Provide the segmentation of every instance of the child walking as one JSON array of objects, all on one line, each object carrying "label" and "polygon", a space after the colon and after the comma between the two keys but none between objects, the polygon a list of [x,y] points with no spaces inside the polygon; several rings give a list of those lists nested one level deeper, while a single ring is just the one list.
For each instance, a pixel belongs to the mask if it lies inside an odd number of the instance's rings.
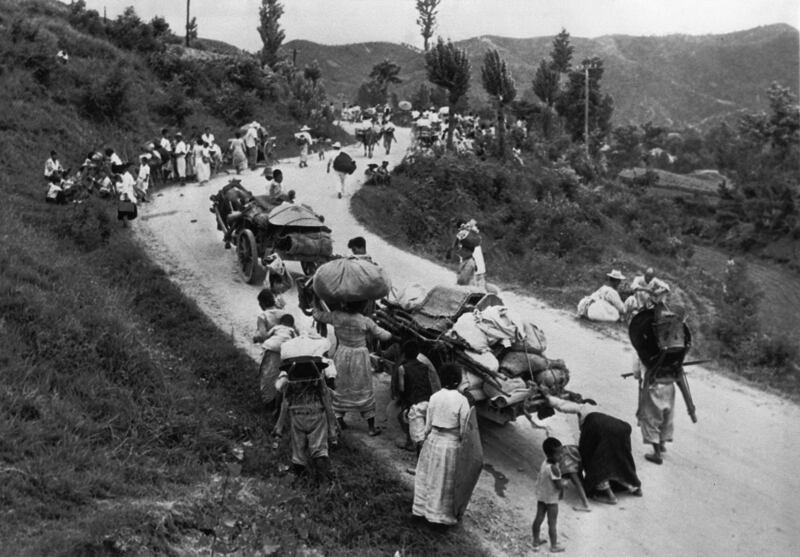
[{"label": "child walking", "polygon": [[557,439],[549,436],[543,443],[543,449],[546,459],[542,464],[536,481],[537,505],[537,512],[532,525],[533,544],[535,552],[547,541],[540,539],[540,530],[546,515],[548,524],[548,531],[550,543],[550,552],[554,553],[563,552],[565,547],[558,545],[557,535],[558,502],[563,496],[563,488],[561,478],[561,474],[558,463],[562,449],[562,443]]}]

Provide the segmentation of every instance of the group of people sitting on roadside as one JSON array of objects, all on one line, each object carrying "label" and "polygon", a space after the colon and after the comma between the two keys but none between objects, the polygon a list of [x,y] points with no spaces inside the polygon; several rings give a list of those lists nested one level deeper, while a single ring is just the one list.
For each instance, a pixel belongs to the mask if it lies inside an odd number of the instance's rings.
[{"label": "group of people sitting on roadside", "polygon": [[[635,277],[627,288],[623,286],[626,278],[619,270],[615,269],[606,274],[606,283],[591,294],[581,299],[577,307],[577,315],[590,321],[607,322],[625,321],[632,316],[640,309],[651,303],[662,300],[669,294],[670,288],[667,283],[656,277],[653,268],[647,268],[643,274]],[[623,301],[620,291],[630,293]]]}]

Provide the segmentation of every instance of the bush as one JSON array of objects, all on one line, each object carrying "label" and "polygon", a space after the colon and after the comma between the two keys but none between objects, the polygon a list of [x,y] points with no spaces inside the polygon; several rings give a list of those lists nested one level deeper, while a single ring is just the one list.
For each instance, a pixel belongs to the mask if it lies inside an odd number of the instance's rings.
[{"label": "bush", "polygon": [[225,83],[213,94],[208,98],[208,104],[213,114],[224,120],[227,124],[234,125],[240,124],[243,122],[252,120],[257,108],[258,100],[255,93],[251,91],[243,91],[238,87],[231,84]]},{"label": "bush", "polygon": [[757,307],[759,296],[756,286],[747,276],[746,264],[741,261],[731,260],[727,266],[717,321],[713,332],[722,345],[724,351],[730,356],[735,357],[746,352],[747,347],[753,342],[759,328],[758,311]]},{"label": "bush", "polygon": [[764,335],[757,340],[755,344],[756,350],[754,357],[754,364],[779,370],[783,372],[789,371],[794,363],[800,362],[800,348],[796,345],[796,340],[784,335],[775,337],[776,336]]},{"label": "bush", "polygon": [[122,66],[117,66],[106,79],[90,83],[80,99],[80,105],[84,113],[89,117],[97,121],[109,121],[120,122],[131,114],[132,108],[129,94],[130,82]]},{"label": "bush", "polygon": [[61,216],[61,220],[57,227],[57,231],[60,235],[72,238],[79,247],[85,251],[93,251],[105,245],[110,237],[112,220],[109,214],[111,210],[107,204],[91,196],[82,203],[74,205],[66,210]]}]

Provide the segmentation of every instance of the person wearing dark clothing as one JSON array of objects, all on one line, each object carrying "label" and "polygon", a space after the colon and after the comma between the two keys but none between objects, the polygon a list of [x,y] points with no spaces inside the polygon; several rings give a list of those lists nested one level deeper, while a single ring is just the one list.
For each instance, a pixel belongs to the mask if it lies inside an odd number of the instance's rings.
[{"label": "person wearing dark clothing", "polygon": [[435,376],[429,366],[418,359],[419,353],[419,347],[416,341],[410,340],[403,345],[403,362],[397,369],[397,387],[400,410],[398,417],[401,427],[406,432],[406,443],[404,448],[416,450],[418,455],[424,439],[425,422],[429,397],[439,388],[439,381],[432,381],[432,375]]}]

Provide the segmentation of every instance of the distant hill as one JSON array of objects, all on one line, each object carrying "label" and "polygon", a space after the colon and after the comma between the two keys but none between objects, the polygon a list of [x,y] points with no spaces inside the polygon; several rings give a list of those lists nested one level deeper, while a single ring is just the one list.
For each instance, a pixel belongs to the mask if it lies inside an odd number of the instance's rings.
[{"label": "distant hill", "polygon": [[[603,59],[606,71],[601,85],[615,101],[614,124],[653,122],[668,125],[699,124],[727,116],[742,110],[760,110],[766,108],[764,91],[773,80],[797,92],[800,75],[800,42],[797,29],[785,24],[775,24],[727,34],[698,36],[676,35],[653,37],[613,35],[590,39],[571,37],[575,49],[573,63],[594,55]],[[332,98],[350,101],[375,64],[387,58],[401,66],[403,83],[393,89],[401,98],[409,96],[426,78],[423,55],[411,46],[379,42],[332,46],[297,40],[284,45],[285,53],[291,56],[296,49],[296,63],[302,66],[316,59],[320,63],[326,88]],[[523,39],[483,36],[457,42],[470,55],[473,73],[470,101],[476,106],[486,103],[487,98],[480,83],[480,68],[485,50],[495,47],[509,65],[517,83],[518,97],[532,98],[531,81],[541,59],[547,58],[552,47],[552,36]]]}]

